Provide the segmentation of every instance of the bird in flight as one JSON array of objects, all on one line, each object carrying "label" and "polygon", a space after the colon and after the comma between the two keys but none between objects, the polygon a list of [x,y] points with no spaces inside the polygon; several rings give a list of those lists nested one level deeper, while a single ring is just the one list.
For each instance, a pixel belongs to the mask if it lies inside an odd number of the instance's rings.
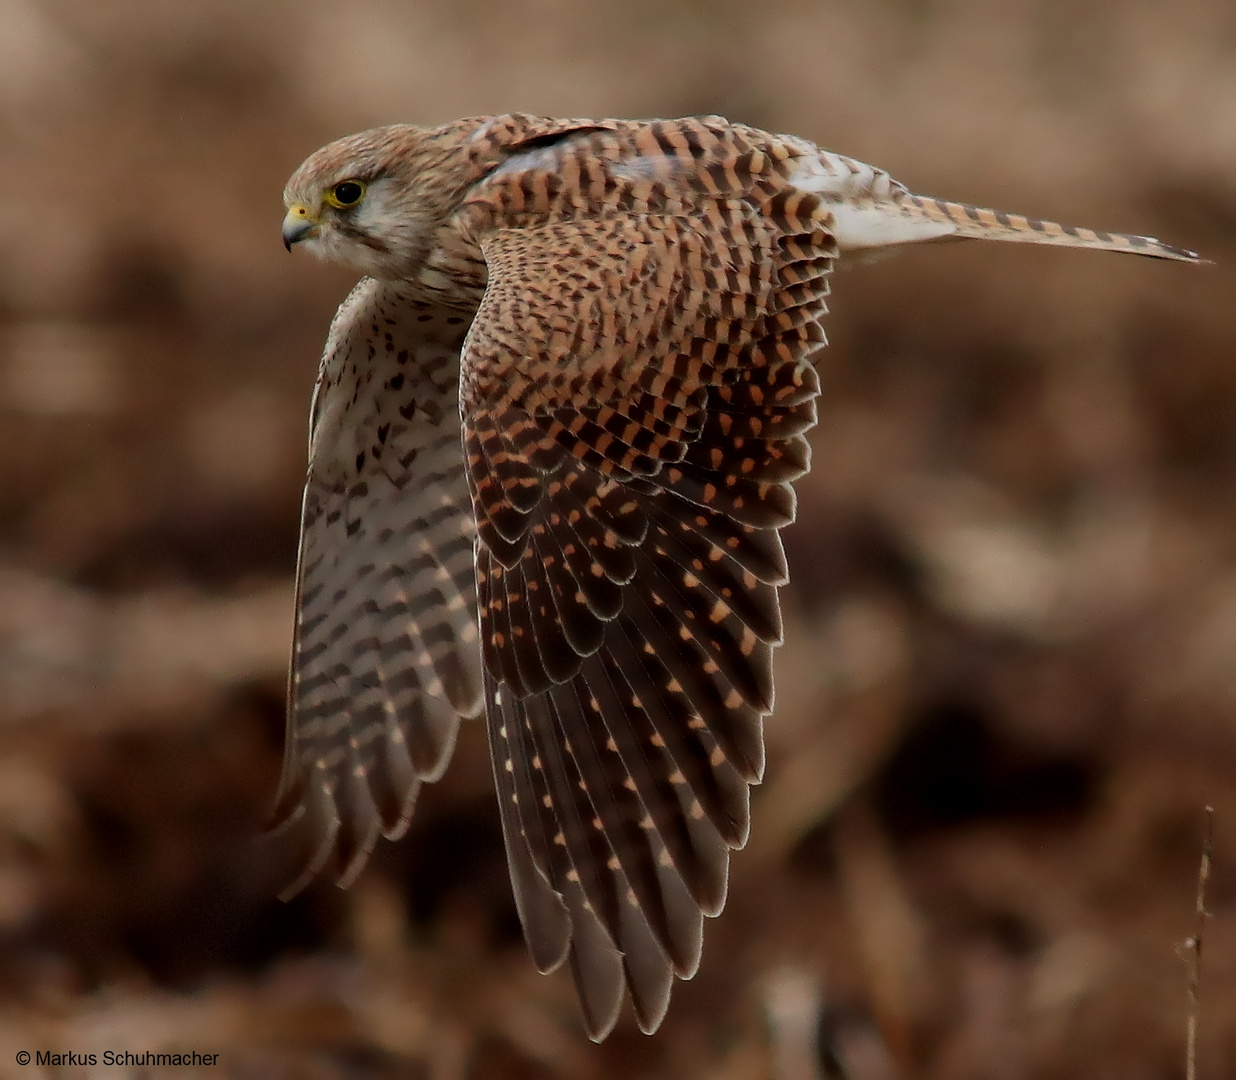
[{"label": "bird in flight", "polygon": [[916,195],[881,170],[797,139],[710,117],[647,121],[556,119],[512,115],[461,120],[430,129],[398,124],[346,137],[313,153],[287,182],[282,240],[364,274],[332,321],[312,399],[284,762],[276,815],[302,862],[290,895],[332,861],[340,885],[354,881],[380,834],[393,839],[405,832],[419,788],[444,773],[461,718],[485,716],[510,876],[526,942],[539,970],[569,965],[588,1035],[599,1042],[612,1030],[628,991],[640,1029],[652,1033],[665,1016],[674,977],[691,978],[700,960],[703,921],[725,905],[729,856],[749,835],[749,790],[764,774],[763,720],[774,709],[773,651],[783,635],[777,591],[789,578],[779,530],[795,518],[793,482],[809,469],[829,271],[846,252],[950,237],[1102,249],[1191,262],[1198,256],[1150,238],[1084,229]]}]

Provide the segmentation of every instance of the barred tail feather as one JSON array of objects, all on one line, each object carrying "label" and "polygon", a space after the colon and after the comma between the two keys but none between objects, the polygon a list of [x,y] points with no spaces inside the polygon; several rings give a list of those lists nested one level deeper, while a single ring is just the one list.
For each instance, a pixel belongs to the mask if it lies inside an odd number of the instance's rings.
[{"label": "barred tail feather", "polygon": [[972,238],[1106,250],[1186,262],[1205,262],[1193,252],[1167,244],[1154,238],[1093,230],[915,194],[883,170],[841,155],[821,150],[795,158],[787,179],[799,192],[817,194],[832,220],[829,228],[841,252],[952,238]]},{"label": "barred tail feather", "polygon": [[1112,233],[1032,218],[1021,215],[907,193],[897,206],[899,213],[938,226],[951,225],[953,231],[945,235],[1011,242],[1041,244],[1131,253],[1150,257],[1189,262],[1204,262],[1195,252],[1167,244],[1155,238],[1121,233]]}]

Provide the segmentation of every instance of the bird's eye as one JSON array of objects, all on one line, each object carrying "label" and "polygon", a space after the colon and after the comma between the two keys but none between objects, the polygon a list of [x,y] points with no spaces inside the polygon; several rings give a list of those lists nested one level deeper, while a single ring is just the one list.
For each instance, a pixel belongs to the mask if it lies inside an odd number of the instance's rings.
[{"label": "bird's eye", "polygon": [[336,184],[327,194],[326,201],[337,208],[346,208],[354,205],[360,201],[365,192],[365,185],[359,180],[345,180]]}]

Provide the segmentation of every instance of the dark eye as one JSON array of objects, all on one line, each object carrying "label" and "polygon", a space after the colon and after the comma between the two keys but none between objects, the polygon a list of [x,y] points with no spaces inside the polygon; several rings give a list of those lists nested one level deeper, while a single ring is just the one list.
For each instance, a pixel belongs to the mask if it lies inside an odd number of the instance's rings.
[{"label": "dark eye", "polygon": [[356,204],[363,196],[365,189],[362,183],[352,180],[345,180],[335,185],[332,191],[333,200],[337,206],[346,207]]}]

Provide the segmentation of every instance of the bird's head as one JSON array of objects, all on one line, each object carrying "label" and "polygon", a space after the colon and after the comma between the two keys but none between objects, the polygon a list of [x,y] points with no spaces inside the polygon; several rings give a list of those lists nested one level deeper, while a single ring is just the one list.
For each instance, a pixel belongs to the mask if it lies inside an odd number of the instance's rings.
[{"label": "bird's head", "polygon": [[281,232],[286,248],[302,245],[320,257],[349,266],[366,275],[381,278],[412,277],[419,270],[432,247],[435,231],[448,220],[461,190],[452,165],[452,150],[458,159],[458,143],[453,147],[422,129],[407,125],[395,125],[358,133],[327,145],[311,154],[290,177],[283,194],[286,211]]}]

